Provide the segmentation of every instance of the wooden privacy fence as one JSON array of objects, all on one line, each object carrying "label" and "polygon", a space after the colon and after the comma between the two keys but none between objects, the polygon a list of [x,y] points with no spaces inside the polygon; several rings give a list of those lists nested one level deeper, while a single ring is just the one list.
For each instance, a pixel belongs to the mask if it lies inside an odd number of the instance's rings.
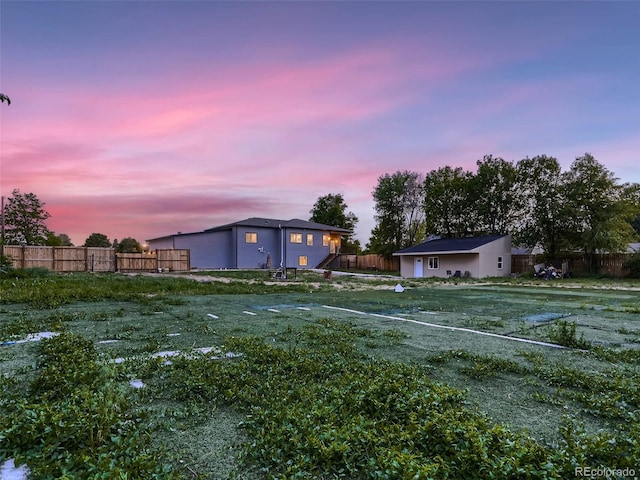
[{"label": "wooden privacy fence", "polygon": [[61,247],[4,245],[0,247],[2,254],[10,258],[14,268],[43,268],[56,272],[132,272],[185,271],[190,271],[190,251],[182,249],[157,250],[152,253],[118,253],[112,248],[88,247]]},{"label": "wooden privacy fence", "polygon": [[[589,258],[585,255],[572,255],[562,258],[550,259],[542,255],[512,255],[512,273],[518,274],[523,273],[525,274],[534,272],[534,265],[543,263],[547,265],[552,265],[558,269],[567,269],[572,275],[582,275],[590,273],[589,262]],[[593,256],[593,266],[597,273],[614,277],[623,277],[627,274],[622,265],[630,259],[633,254],[627,253],[619,253],[615,254],[598,254]]]},{"label": "wooden privacy fence", "polygon": [[400,267],[399,258],[395,257],[388,259],[382,256],[375,254],[362,255],[348,254],[341,254],[331,262],[330,267],[335,268],[351,270],[368,270],[391,271],[399,271]]}]

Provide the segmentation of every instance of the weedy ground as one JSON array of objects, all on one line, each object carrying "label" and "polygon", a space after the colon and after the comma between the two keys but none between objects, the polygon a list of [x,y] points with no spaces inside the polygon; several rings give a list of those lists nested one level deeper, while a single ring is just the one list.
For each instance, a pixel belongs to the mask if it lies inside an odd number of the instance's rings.
[{"label": "weedy ground", "polygon": [[[573,478],[575,467],[640,468],[640,292],[638,283],[590,280],[568,283],[531,282],[523,280],[467,281],[408,280],[383,276],[362,277],[336,276],[329,282],[320,273],[299,272],[296,281],[270,282],[262,272],[221,271],[182,276],[68,275],[24,274],[0,279],[0,462],[11,457],[28,464],[34,478],[342,478]],[[35,332],[60,332],[57,337],[37,342],[14,343]],[[526,343],[503,337],[527,339],[557,346]],[[400,294],[393,289],[399,281],[406,289]]]}]

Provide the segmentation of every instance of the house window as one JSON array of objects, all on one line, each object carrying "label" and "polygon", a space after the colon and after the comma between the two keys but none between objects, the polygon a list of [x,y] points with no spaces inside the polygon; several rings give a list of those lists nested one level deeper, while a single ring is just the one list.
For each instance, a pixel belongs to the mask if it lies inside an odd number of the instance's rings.
[{"label": "house window", "polygon": [[298,265],[302,267],[303,266],[307,266],[308,264],[308,260],[307,256],[301,255],[298,260]]},{"label": "house window", "polygon": [[290,243],[297,243],[301,244],[302,242],[302,233],[290,233]]},{"label": "house window", "polygon": [[503,258],[504,257],[500,256],[498,258],[498,270],[503,269]]},{"label": "house window", "polygon": [[313,234],[309,233],[308,233],[306,237],[306,242],[307,246],[313,246]]},{"label": "house window", "polygon": [[246,232],[245,235],[245,242],[248,243],[257,243],[257,233],[250,232]]},{"label": "house window", "polygon": [[323,247],[328,247],[330,244],[330,235],[326,234],[323,234],[322,239],[322,243]]},{"label": "house window", "polygon": [[439,257],[428,257],[428,269],[438,269],[439,267]]}]

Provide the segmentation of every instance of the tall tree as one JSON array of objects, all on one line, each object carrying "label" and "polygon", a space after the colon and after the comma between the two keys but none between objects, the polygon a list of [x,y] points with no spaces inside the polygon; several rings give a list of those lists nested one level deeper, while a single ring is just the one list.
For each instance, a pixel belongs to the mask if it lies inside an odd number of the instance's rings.
[{"label": "tall tree", "polygon": [[47,246],[73,246],[70,237],[66,234],[62,233],[57,235],[53,232],[49,232],[46,243]]},{"label": "tall tree", "polygon": [[83,246],[88,247],[103,247],[107,248],[112,246],[111,243],[106,235],[99,233],[92,233],[85,241]]},{"label": "tall tree", "polygon": [[576,158],[569,171],[564,173],[565,194],[568,201],[565,216],[568,220],[567,228],[573,246],[583,251],[590,260],[591,271],[595,271],[594,256],[598,251],[616,252],[626,250],[628,244],[633,238],[633,230],[630,223],[637,212],[624,196],[625,191],[613,174],[587,152],[584,156]]},{"label": "tall tree", "polygon": [[117,246],[117,251],[121,253],[142,253],[143,249],[139,242],[135,239],[131,237],[126,237],[119,242]]},{"label": "tall tree", "polygon": [[566,205],[560,165],[556,158],[544,155],[531,158],[526,158],[518,162],[516,166],[517,176],[517,187],[522,199],[520,221],[515,234],[515,243],[532,248],[539,246],[551,257],[555,257],[567,246],[566,231],[563,221]]},{"label": "tall tree", "polygon": [[471,172],[465,171],[461,167],[454,168],[447,166],[433,170],[424,177],[424,199],[425,227],[426,233],[449,238],[465,236],[473,232],[475,228],[475,214],[470,189],[473,176]]},{"label": "tall tree", "polygon": [[36,245],[45,245],[47,239],[49,234],[49,230],[46,226],[45,221],[51,216],[44,208],[44,204],[35,194],[31,193],[22,194],[18,189],[14,189],[11,195],[7,200],[4,210],[3,220],[4,224],[4,243],[9,244]]},{"label": "tall tree", "polygon": [[629,222],[634,232],[637,241],[640,239],[640,183],[627,183],[623,185],[623,198],[627,203],[631,212],[631,217]]},{"label": "tall tree", "polygon": [[423,180],[422,174],[405,170],[380,176],[377,185],[372,194],[375,202],[376,218],[377,224],[372,233],[369,249],[374,252],[389,257],[394,252],[424,239]]},{"label": "tall tree", "polygon": [[474,177],[472,189],[473,199],[478,217],[478,225],[479,231],[488,234],[505,234],[513,232],[517,223],[516,213],[520,210],[516,184],[516,170],[513,164],[498,157],[487,155],[477,162],[477,171]]},{"label": "tall tree", "polygon": [[348,251],[354,249],[359,250],[359,242],[353,238],[356,225],[358,221],[358,217],[352,212],[347,212],[348,206],[345,202],[342,194],[328,194],[318,198],[310,212],[311,216],[309,221],[342,228],[350,230],[351,233],[342,245],[342,251]]}]

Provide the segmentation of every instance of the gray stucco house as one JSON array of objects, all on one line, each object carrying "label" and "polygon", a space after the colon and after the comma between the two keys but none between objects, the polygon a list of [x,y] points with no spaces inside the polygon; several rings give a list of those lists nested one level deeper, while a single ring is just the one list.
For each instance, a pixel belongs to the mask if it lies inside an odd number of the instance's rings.
[{"label": "gray stucco house", "polygon": [[490,235],[482,236],[431,240],[396,252],[392,255],[400,257],[400,266],[401,276],[410,278],[429,277],[469,276],[475,278],[502,276],[509,276],[511,272],[511,237],[507,235]]},{"label": "gray stucco house", "polygon": [[273,267],[281,266],[291,268],[316,268],[329,258],[339,253],[342,236],[352,233],[346,229],[297,219],[281,220],[262,218],[249,218],[244,220],[193,233],[181,233],[147,240],[150,249],[189,249],[191,265],[197,268],[264,268],[269,258]]}]

